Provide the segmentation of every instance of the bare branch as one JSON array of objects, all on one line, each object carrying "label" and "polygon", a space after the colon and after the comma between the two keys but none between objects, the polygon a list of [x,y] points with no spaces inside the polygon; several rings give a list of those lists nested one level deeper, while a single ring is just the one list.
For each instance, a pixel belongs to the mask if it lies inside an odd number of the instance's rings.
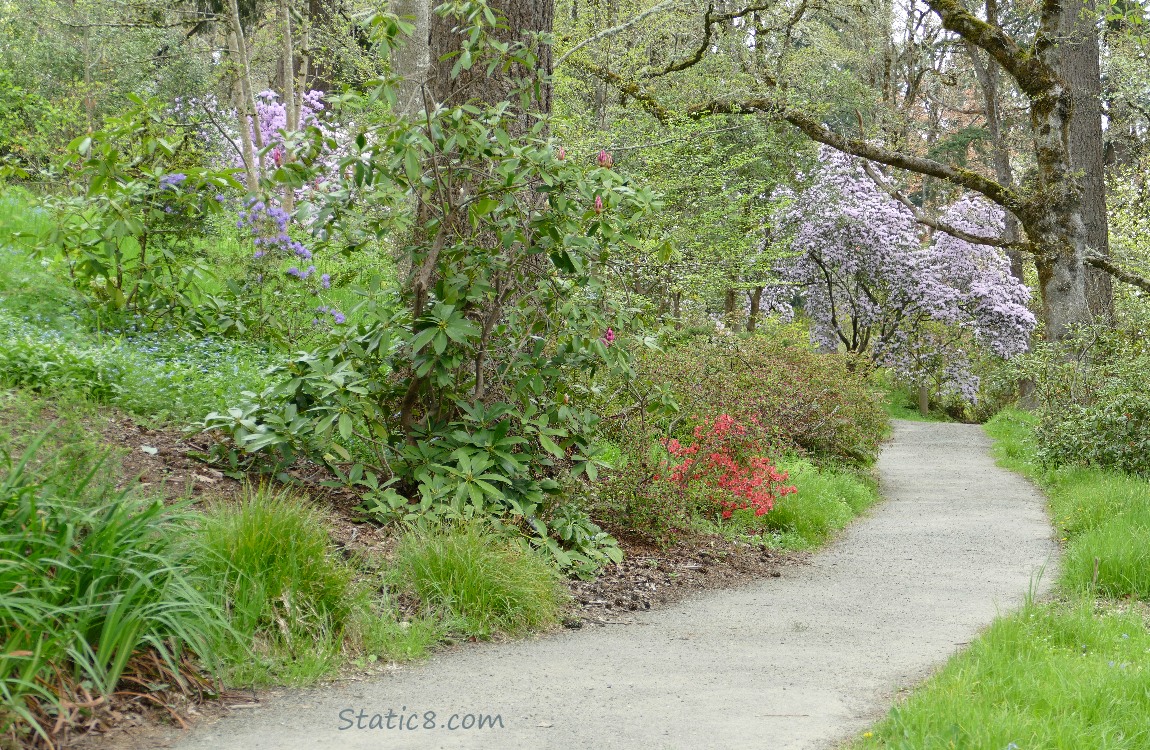
[{"label": "bare branch", "polygon": [[1111,259],[1092,251],[1086,255],[1085,263],[1107,273],[1114,278],[1150,293],[1150,279],[1126,270],[1115,264]]},{"label": "bare branch", "polygon": [[692,55],[677,62],[671,64],[659,71],[646,74],[644,78],[654,78],[684,70],[700,62],[710,47],[715,25],[728,22],[751,14],[769,9],[775,4],[773,0],[764,4],[751,6],[732,12],[713,15],[714,5],[709,4],[704,14],[704,31],[703,38],[698,47]]},{"label": "bare branch", "polygon": [[866,173],[877,186],[890,196],[908,208],[919,223],[971,243],[1003,248],[1022,249],[1029,249],[1026,243],[1015,242],[1003,237],[979,235],[967,232],[945,222],[916,205],[898,189],[886,182],[870,162],[864,160],[862,164]]},{"label": "bare branch", "polygon": [[565,60],[585,45],[592,44],[631,28],[652,15],[674,7],[678,0],[666,0],[652,7],[623,23],[604,30],[580,42],[562,55],[554,62],[553,67],[557,69]]}]

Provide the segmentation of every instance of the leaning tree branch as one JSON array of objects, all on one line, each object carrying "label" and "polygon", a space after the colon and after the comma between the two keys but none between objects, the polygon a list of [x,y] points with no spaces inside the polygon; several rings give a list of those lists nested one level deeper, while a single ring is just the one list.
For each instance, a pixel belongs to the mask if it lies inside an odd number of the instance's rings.
[{"label": "leaning tree branch", "polygon": [[833,131],[824,124],[797,110],[789,109],[775,100],[763,98],[738,101],[717,100],[689,107],[688,115],[699,118],[715,114],[750,114],[761,113],[790,123],[812,139],[848,154],[902,169],[937,178],[984,195],[993,202],[1016,214],[1025,209],[1024,201],[1014,190],[976,172],[934,160],[893,151],[861,139],[844,136]]},{"label": "leaning tree branch", "polygon": [[671,115],[655,96],[633,81],[627,80],[615,72],[589,62],[581,58],[576,58],[571,63],[576,66],[614,86],[618,90],[640,102],[644,109],[664,125],[670,123]]},{"label": "leaning tree branch", "polygon": [[1150,279],[1126,270],[1118,266],[1109,258],[1090,250],[1085,257],[1085,263],[1107,273],[1114,278],[1150,293]]},{"label": "leaning tree branch", "polygon": [[[969,11],[961,0],[925,0],[931,9],[939,18],[944,28],[987,52],[1016,82],[1021,90],[1032,99],[1047,95],[1060,80],[1056,72],[1040,58],[1024,49],[1010,36],[998,26],[982,20]],[[1058,4],[1059,0],[1045,0],[1043,11],[1044,29],[1047,14],[1053,9],[1049,6]]]},{"label": "leaning tree branch", "polygon": [[1003,248],[1030,250],[1028,243],[1013,241],[1007,238],[997,236],[977,235],[958,228],[942,220],[913,203],[909,198],[883,178],[870,162],[864,160],[862,164],[866,173],[879,188],[909,209],[917,222],[970,243]]}]

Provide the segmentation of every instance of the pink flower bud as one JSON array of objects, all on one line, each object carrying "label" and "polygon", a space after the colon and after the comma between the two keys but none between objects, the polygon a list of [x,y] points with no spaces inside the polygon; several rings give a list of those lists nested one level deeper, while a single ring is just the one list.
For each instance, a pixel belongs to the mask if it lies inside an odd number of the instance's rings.
[{"label": "pink flower bud", "polygon": [[596,196],[594,201],[595,211],[597,214],[602,213],[604,206],[601,196]]},{"label": "pink flower bud", "polygon": [[560,146],[557,153],[557,158],[560,160],[565,160],[566,156],[566,152],[564,148]]},{"label": "pink flower bud", "polygon": [[597,161],[600,167],[609,168],[613,165],[613,159],[611,155],[603,149],[598,153]]}]

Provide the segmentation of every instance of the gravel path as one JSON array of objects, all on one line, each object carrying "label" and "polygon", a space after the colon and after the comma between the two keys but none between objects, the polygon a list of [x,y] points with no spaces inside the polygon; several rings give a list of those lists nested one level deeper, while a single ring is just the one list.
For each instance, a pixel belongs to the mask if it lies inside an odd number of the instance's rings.
[{"label": "gravel path", "polygon": [[[915,683],[969,641],[1001,611],[1018,605],[1039,568],[1053,558],[1055,550],[1041,495],[1022,478],[996,467],[989,455],[989,440],[978,426],[899,422],[878,464],[885,501],[805,566],[785,568],[783,577],[709,595],[641,616],[637,624],[569,631],[517,643],[470,646],[376,679],[286,695],[192,731],[174,744],[185,750],[310,750],[332,748],[614,748],[753,749],[828,748],[859,731],[889,708],[897,691]],[[386,716],[391,709],[412,729],[346,729],[363,710],[365,728],[374,713]],[[503,727],[453,730],[443,726],[454,720],[466,724],[468,714],[500,715]],[[427,711],[434,711],[437,729],[422,729]]]}]

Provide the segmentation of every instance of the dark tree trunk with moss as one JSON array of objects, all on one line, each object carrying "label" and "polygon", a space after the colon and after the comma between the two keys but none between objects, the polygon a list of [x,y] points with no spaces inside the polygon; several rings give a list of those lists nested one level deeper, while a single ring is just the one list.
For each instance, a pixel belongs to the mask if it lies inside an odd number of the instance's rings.
[{"label": "dark tree trunk with moss", "polygon": [[[1109,256],[1109,245],[1104,166],[1104,139],[1101,116],[1101,80],[1099,39],[1095,23],[1097,16],[1094,0],[1068,0],[1065,9],[1063,40],[1059,46],[1058,62],[1060,73],[1072,90],[1073,114],[1069,131],[1069,142],[1073,168],[1080,173],[1079,181],[1082,191],[1082,208],[1088,249],[1101,256]],[[1086,295],[1091,314],[1095,319],[1108,320],[1113,316],[1113,294],[1110,275],[1096,268],[1086,269]]]},{"label": "dark tree trunk with moss", "polygon": [[760,286],[754,288],[749,294],[749,304],[750,308],[746,328],[749,333],[756,331],[757,321],[760,311],[762,295],[764,291],[764,287]]},{"label": "dark tree trunk with moss", "polygon": [[[514,79],[527,77],[530,73],[515,66],[505,74],[486,75],[486,69],[478,65],[454,78],[450,74],[456,59],[444,57],[460,50],[460,35],[454,30],[458,23],[457,19],[433,14],[430,23],[429,45],[431,64],[429,75],[429,89],[437,102],[454,105],[475,101],[491,104],[515,98],[513,105],[518,106],[517,97],[511,97]],[[492,37],[504,42],[515,41],[528,42],[531,33],[550,33],[553,27],[554,7],[553,0],[491,0],[488,5],[496,15],[505,18],[505,27],[495,32]],[[552,58],[550,45],[534,44],[534,51],[538,58],[538,69],[546,73],[537,101],[533,103],[534,112],[548,114],[551,108],[551,86]],[[523,132],[534,122],[527,112],[520,112],[518,125]]]}]

